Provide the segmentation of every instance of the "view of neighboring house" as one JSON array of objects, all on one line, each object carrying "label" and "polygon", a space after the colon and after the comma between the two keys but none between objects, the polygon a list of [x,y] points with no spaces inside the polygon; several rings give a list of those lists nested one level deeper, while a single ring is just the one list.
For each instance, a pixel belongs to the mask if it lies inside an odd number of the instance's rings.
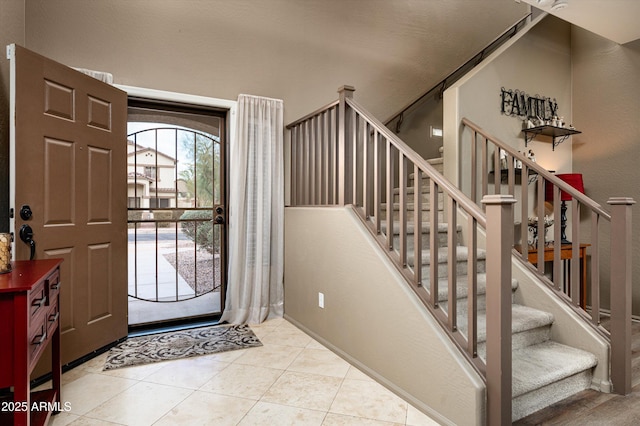
[{"label": "view of neighboring house", "polygon": [[154,149],[138,145],[132,141],[128,141],[127,175],[128,179],[128,208],[169,208],[192,207],[192,202],[187,192],[185,182],[177,177],[177,159]]}]

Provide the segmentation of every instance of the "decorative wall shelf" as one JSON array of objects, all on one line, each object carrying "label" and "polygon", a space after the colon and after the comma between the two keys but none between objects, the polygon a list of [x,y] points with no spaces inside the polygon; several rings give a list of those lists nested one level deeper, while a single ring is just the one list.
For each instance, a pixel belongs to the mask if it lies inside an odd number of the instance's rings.
[{"label": "decorative wall shelf", "polygon": [[525,147],[527,147],[528,143],[536,137],[540,135],[549,136],[552,138],[552,150],[555,150],[555,147],[562,143],[571,135],[581,133],[581,132],[571,128],[559,127],[548,125],[534,127],[521,130],[523,131],[525,138]]}]

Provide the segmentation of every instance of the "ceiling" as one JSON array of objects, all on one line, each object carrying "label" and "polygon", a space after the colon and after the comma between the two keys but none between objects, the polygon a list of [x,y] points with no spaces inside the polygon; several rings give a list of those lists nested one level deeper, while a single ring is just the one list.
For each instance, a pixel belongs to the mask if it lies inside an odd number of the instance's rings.
[{"label": "ceiling", "polygon": [[[640,0],[523,0],[522,1],[571,23],[615,42],[623,44],[640,39],[640,26],[637,22],[640,18]],[[558,10],[553,10],[554,3],[563,3],[567,6]]]}]

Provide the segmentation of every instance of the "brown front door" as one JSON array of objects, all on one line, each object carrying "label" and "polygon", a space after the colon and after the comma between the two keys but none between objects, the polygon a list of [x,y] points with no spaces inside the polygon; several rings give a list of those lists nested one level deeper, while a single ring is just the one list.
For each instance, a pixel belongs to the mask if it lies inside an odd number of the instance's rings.
[{"label": "brown front door", "polygon": [[[127,95],[123,91],[18,46],[10,46],[11,71],[12,117],[15,121],[11,139],[10,203],[15,212],[12,221],[15,238],[15,259],[29,259],[33,245],[35,258],[62,258],[61,281],[61,301],[62,361],[66,364],[127,335],[127,258],[126,147]],[[31,232],[33,244],[28,243]]]}]

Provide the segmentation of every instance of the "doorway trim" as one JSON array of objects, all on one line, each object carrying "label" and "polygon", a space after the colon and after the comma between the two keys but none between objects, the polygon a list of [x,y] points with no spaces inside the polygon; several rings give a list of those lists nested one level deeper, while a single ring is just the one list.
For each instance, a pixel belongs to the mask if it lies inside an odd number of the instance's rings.
[{"label": "doorway trim", "polygon": [[[226,144],[225,151],[225,161],[228,167],[231,167],[229,160],[231,148],[236,142],[237,101],[181,93],[133,86],[115,84],[114,86],[126,92],[129,98],[138,98],[155,102],[168,102],[193,106],[213,108],[221,110],[226,110],[226,119],[225,128],[226,140],[221,142]],[[229,181],[225,178],[225,192],[229,194]],[[146,329],[148,325],[138,327],[134,327],[134,329]],[[181,327],[182,321],[179,321],[173,325]],[[224,306],[224,300],[221,300],[221,306]],[[227,222],[231,218],[227,216]],[[132,328],[129,326],[131,332]]]},{"label": "doorway trim", "polygon": [[165,101],[218,108],[228,110],[227,121],[227,129],[228,139],[227,143],[229,148],[235,144],[237,112],[237,101],[181,93],[131,86],[115,84],[114,86],[126,92],[129,97],[136,97],[145,98],[150,100]]}]

